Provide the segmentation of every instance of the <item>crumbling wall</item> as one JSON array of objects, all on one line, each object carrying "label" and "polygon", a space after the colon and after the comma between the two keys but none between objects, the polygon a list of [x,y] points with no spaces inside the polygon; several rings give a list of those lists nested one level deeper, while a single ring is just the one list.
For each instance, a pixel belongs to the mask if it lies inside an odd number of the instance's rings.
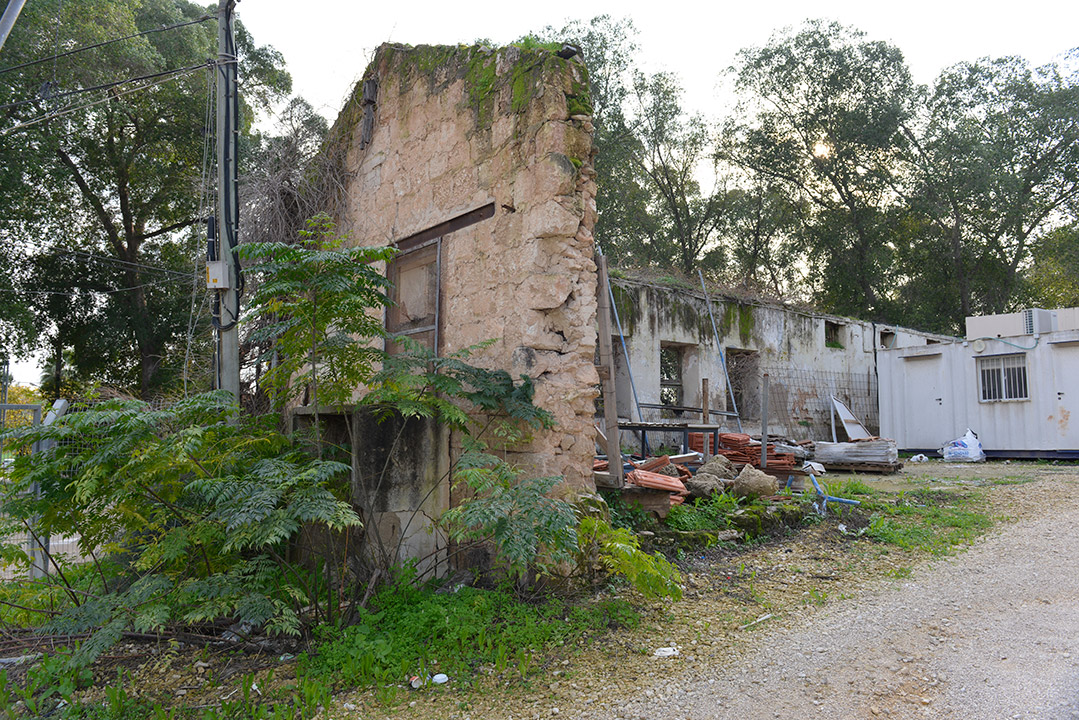
[{"label": "crumbling wall", "polygon": [[342,223],[354,243],[413,247],[438,237],[437,351],[443,356],[492,338],[495,344],[473,355],[472,363],[534,378],[537,404],[554,414],[557,428],[540,434],[513,459],[535,473],[562,476],[568,488],[590,488],[594,442],[593,415],[598,382],[595,367],[596,272],[592,231],[596,215],[591,122],[585,68],[579,57],[564,59],[548,48],[420,47],[382,45],[335,128],[335,137],[349,137],[347,214]]},{"label": "crumbling wall", "polygon": [[[951,340],[945,336],[800,310],[764,302],[712,296],[712,309],[721,346],[729,359],[740,351],[753,358],[749,368],[756,378],[750,379],[739,407],[746,431],[760,432],[760,373],[770,374],[769,429],[799,439],[830,439],[829,398],[834,392],[874,431],[878,425],[876,355],[881,346],[910,347]],[[639,401],[644,404],[661,404],[661,352],[668,347],[681,353],[684,405],[701,407],[701,377],[710,379],[710,407],[717,410],[729,407],[723,369],[704,295],[699,290],[625,277],[611,280]],[[616,363],[620,416],[635,417],[628,370],[622,357]],[[644,419],[658,419],[669,412],[652,408],[643,410]],[[621,354],[621,343],[616,339],[616,354]]]}]

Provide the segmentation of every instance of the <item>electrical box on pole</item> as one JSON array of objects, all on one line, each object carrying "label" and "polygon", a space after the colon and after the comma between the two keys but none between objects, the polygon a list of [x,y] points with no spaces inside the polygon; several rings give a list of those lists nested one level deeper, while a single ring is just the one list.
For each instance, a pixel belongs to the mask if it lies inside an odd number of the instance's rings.
[{"label": "electrical box on pole", "polygon": [[219,47],[217,67],[217,179],[218,183],[217,242],[207,267],[208,283],[215,277],[218,300],[215,306],[215,322],[218,332],[217,371],[216,386],[232,393],[239,401],[240,395],[239,356],[239,297],[242,286],[242,277],[236,251],[238,244],[239,208],[237,153],[238,121],[237,54],[233,29],[233,19],[236,0],[218,0],[218,31]]}]

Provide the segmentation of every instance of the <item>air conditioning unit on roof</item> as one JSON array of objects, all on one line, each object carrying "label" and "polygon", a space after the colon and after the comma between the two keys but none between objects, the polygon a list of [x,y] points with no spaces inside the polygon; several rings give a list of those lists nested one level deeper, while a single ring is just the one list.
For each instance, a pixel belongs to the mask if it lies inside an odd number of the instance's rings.
[{"label": "air conditioning unit on roof", "polygon": [[1024,333],[1029,335],[1049,333],[1057,330],[1057,312],[1038,308],[1033,308],[1022,311],[1024,327]]}]

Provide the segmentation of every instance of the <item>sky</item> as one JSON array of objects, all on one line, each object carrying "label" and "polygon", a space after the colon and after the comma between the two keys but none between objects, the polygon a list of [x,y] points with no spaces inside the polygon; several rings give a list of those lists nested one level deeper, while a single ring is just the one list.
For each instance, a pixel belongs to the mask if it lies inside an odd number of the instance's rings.
[{"label": "sky", "polygon": [[[708,2],[609,0],[576,3],[556,2],[431,2],[427,1],[369,3],[356,0],[313,0],[303,5],[293,0],[241,0],[236,12],[257,43],[275,46],[283,55],[293,78],[293,89],[332,122],[378,46],[387,41],[414,45],[471,43],[481,38],[502,45],[549,25],[560,28],[569,20],[586,20],[601,14],[631,18],[639,32],[637,66],[645,72],[670,71],[679,76],[685,89],[684,108],[718,120],[733,103],[726,72],[741,48],[764,45],[772,34],[785,27],[798,26],[807,18],[823,18],[861,29],[871,39],[887,40],[902,50],[917,82],[930,84],[942,69],[960,61],[988,56],[1021,55],[1037,66],[1053,60],[1079,44],[1079,3],[1075,0],[1032,0],[999,4],[1000,12],[991,11],[990,3],[951,0],[888,2],[840,0],[749,2]],[[12,371],[17,383],[36,384],[40,374],[36,361],[13,363]]]},{"label": "sky", "polygon": [[797,26],[810,17],[833,20],[862,29],[872,39],[888,40],[903,50],[916,81],[929,84],[944,67],[983,56],[1022,55],[1038,66],[1079,44],[1079,3],[1074,0],[1034,0],[998,4],[1008,12],[992,12],[990,3],[951,0],[888,2],[840,0],[749,2],[643,2],[636,0],[577,2],[394,2],[372,3],[341,0],[316,0],[303,5],[283,0],[241,0],[236,13],[258,43],[272,45],[282,52],[294,77],[294,89],[332,121],[377,47],[385,41],[415,45],[471,43],[480,38],[502,45],[550,24],[559,28],[572,18],[586,20],[600,14],[632,18],[639,31],[640,63],[647,72],[670,71],[682,77],[687,108],[714,116],[731,104],[722,79],[741,48],[764,44],[775,31],[787,26]]}]

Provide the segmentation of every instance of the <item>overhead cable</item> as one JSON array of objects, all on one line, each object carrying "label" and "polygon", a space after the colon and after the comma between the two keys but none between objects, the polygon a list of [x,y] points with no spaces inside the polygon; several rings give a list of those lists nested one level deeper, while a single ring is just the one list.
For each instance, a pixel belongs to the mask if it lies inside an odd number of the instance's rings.
[{"label": "overhead cable", "polygon": [[38,102],[42,100],[55,100],[99,90],[108,89],[129,83],[155,79],[180,74],[187,73],[216,64],[213,60],[201,64],[149,74],[133,78],[101,84],[85,88],[81,88],[41,98],[28,99],[0,105],[0,111]]},{"label": "overhead cable", "polygon": [[[170,77],[166,77],[156,82],[116,92],[107,97],[91,102],[80,105],[68,106],[0,131],[0,135],[7,134],[60,117],[97,106],[126,95],[155,87],[179,78],[181,74],[174,74]],[[206,67],[206,64],[177,71],[170,72],[189,74]],[[134,82],[132,80],[123,82]]]},{"label": "overhead cable", "polygon": [[112,44],[146,35],[184,27],[215,19],[215,15],[207,15],[194,20],[169,26],[165,26],[102,42],[78,48],[62,53],[55,54],[51,56],[9,67],[0,69],[1,74],[52,61],[65,57]]}]

